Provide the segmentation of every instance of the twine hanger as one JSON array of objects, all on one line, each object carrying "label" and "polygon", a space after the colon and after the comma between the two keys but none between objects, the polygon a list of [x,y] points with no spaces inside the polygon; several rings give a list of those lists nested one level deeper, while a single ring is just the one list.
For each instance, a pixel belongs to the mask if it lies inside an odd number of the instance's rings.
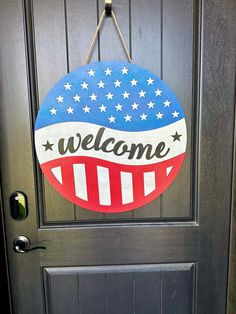
[{"label": "twine hanger", "polygon": [[131,64],[132,60],[128,50],[123,36],[121,30],[117,21],[116,16],[112,8],[112,0],[105,0],[105,8],[101,15],[100,19],[95,32],[90,46],[86,57],[84,63],[85,64],[89,63],[94,48],[95,42],[96,39],[99,31],[104,21],[105,16],[110,16],[112,17],[118,33],[123,47],[127,57],[128,60]]}]

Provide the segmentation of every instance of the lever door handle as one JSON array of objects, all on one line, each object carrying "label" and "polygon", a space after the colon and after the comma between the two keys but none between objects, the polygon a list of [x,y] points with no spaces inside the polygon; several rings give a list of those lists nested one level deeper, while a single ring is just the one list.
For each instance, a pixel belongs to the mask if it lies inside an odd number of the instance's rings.
[{"label": "lever door handle", "polygon": [[30,251],[40,249],[44,249],[45,251],[46,247],[44,246],[32,246],[31,248],[31,243],[28,237],[27,237],[23,235],[20,235],[16,237],[13,242],[13,248],[16,253],[26,253]]}]

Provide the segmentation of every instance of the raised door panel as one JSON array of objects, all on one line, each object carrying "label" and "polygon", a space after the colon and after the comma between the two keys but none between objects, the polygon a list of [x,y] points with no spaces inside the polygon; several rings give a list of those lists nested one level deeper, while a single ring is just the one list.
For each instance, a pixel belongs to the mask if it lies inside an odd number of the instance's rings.
[{"label": "raised door panel", "polygon": [[54,268],[44,268],[44,279],[47,313],[68,314],[80,313],[83,314],[118,314],[122,313],[127,314],[148,314],[159,313],[168,314],[172,313],[179,314],[189,314],[194,313],[195,301],[195,264],[190,263],[187,264],[137,265],[123,266],[68,267]]}]

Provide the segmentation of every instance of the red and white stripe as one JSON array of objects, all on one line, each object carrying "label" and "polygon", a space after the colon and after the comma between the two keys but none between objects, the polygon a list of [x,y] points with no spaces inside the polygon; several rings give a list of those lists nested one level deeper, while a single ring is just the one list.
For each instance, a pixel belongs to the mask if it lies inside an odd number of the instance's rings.
[{"label": "red and white stripe", "polygon": [[46,176],[56,189],[69,200],[80,206],[97,211],[108,212],[117,212],[126,211],[143,205],[160,195],[174,179],[180,168],[184,158],[184,154],[158,164],[141,166],[125,166],[93,158],[77,157],[66,157],[42,164],[42,169]]}]

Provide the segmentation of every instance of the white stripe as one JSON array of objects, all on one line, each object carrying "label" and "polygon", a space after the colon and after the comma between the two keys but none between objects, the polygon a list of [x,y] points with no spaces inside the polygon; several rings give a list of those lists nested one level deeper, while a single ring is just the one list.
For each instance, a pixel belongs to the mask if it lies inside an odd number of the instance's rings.
[{"label": "white stripe", "polygon": [[156,186],[155,177],[155,172],[153,171],[151,172],[145,172],[144,175],[144,194],[145,196],[149,194],[154,191]]},{"label": "white stripe", "polygon": [[109,169],[104,167],[98,166],[97,167],[98,184],[99,196],[99,203],[102,205],[111,205],[111,199],[110,188]]},{"label": "white stripe", "polygon": [[173,167],[174,166],[169,166],[171,167],[166,168],[166,175],[168,176],[171,171]]},{"label": "white stripe", "polygon": [[74,164],[73,167],[74,176],[75,192],[76,196],[84,200],[88,200],[87,190],[86,177],[85,165],[83,164]]},{"label": "white stripe", "polygon": [[[110,141],[106,148],[106,150],[111,152],[102,151],[102,149],[98,150],[92,148],[95,144],[96,137],[101,125],[92,124],[85,122],[67,122],[59,123],[38,129],[35,133],[35,143],[38,157],[40,164],[55,159],[72,156],[75,157],[77,156],[82,157],[82,156],[98,158],[112,162],[129,165],[142,165],[153,164],[173,158],[185,152],[186,144],[186,128],[185,119],[182,119],[167,126],[152,130],[145,131],[131,132],[112,129],[106,127],[102,136],[100,146],[101,147],[102,143],[108,139],[114,138],[115,142]],[[79,143],[79,139],[76,135],[79,131],[82,141],[85,139],[84,145],[89,148],[84,150],[81,146],[81,142],[76,152],[70,152],[68,149],[65,155],[60,155],[58,148],[58,142],[61,138],[65,138],[64,146],[67,146],[69,138],[74,137],[74,147],[77,147]],[[165,142],[165,147],[161,153],[163,156],[169,148],[169,151],[166,156],[162,158],[155,156],[155,150],[159,142]],[[142,144],[144,148],[147,144],[152,145],[152,149],[151,153],[154,157],[150,159],[146,157],[147,150],[140,148],[139,144]],[[46,151],[44,146],[47,141],[50,143],[55,143],[55,149]],[[173,135],[176,132],[181,135],[181,142],[177,141],[173,142]],[[132,143],[136,149],[135,149],[133,158],[129,159],[129,153]],[[118,149],[118,155],[113,152],[114,144],[122,141]],[[84,138],[89,134],[91,135],[91,143]],[[141,158],[136,158],[140,150]],[[123,150],[125,154],[121,154]]]},{"label": "white stripe", "polygon": [[62,178],[61,167],[59,166],[57,167],[51,169],[51,170],[54,175],[58,181],[62,184]]},{"label": "white stripe", "polygon": [[133,186],[132,173],[125,172],[121,172],[121,183],[122,199],[122,203],[125,204],[133,202]]}]

